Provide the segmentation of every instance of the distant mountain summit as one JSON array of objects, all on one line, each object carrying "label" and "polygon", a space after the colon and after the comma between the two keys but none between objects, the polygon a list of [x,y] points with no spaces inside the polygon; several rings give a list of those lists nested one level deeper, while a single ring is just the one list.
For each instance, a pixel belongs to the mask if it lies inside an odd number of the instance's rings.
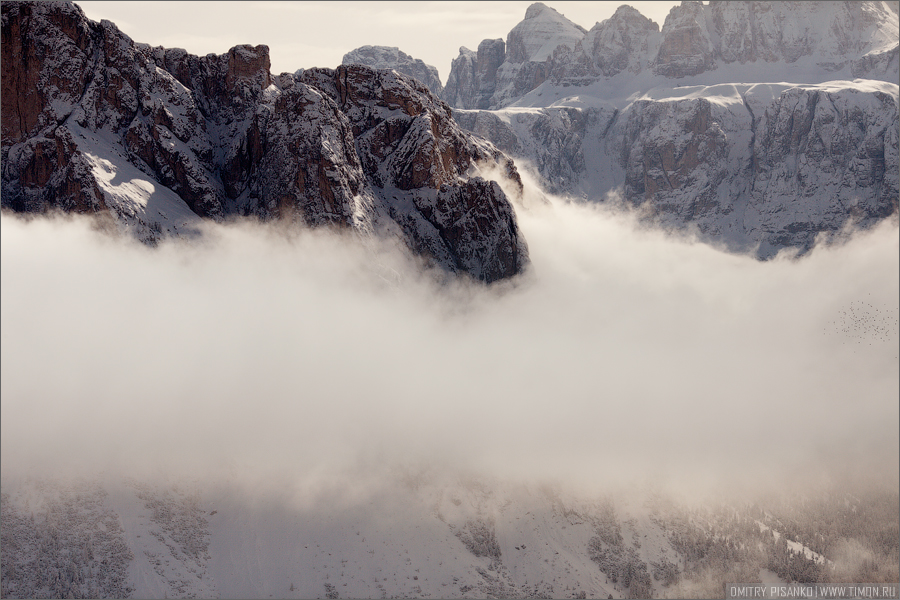
[{"label": "distant mountain summit", "polygon": [[464,132],[451,118],[449,108],[422,83],[405,75],[358,64],[272,76],[267,46],[238,46],[221,55],[193,56],[182,50],[136,44],[110,21],[92,22],[72,3],[13,2],[2,4],[2,206],[16,211],[39,212],[51,209],[111,216],[119,227],[152,244],[164,236],[189,234],[201,218],[220,220],[233,216],[286,220],[402,239],[412,250],[448,270],[488,282],[516,275],[528,265],[528,253],[510,202],[498,185],[479,176],[479,164],[499,165],[521,187],[514,164],[491,144]]},{"label": "distant mountain summit", "polygon": [[528,8],[524,19],[509,32],[506,43],[501,40],[484,40],[479,46],[476,54],[462,46],[459,56],[453,61],[443,98],[453,106],[461,108],[494,108],[506,105],[546,80],[556,57],[573,51],[585,34],[585,30],[567,19],[555,10],[541,3],[535,3]]},{"label": "distant mountain summit", "polygon": [[417,59],[403,52],[398,48],[394,47],[365,45],[345,54],[342,60],[342,65],[360,64],[379,69],[393,69],[418,80],[426,86],[433,94],[440,95],[443,89],[437,69],[430,65],[425,64],[421,59]]}]

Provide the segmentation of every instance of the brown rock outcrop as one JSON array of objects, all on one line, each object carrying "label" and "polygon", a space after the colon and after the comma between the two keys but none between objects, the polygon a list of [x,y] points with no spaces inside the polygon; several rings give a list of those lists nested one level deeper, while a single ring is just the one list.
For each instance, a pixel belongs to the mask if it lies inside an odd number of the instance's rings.
[{"label": "brown rock outcrop", "polygon": [[[218,219],[233,215],[296,220],[311,226],[329,225],[371,232],[400,232],[411,248],[447,268],[488,282],[521,273],[529,258],[505,193],[477,176],[480,162],[499,163],[514,180],[519,180],[513,163],[494,147],[463,132],[452,120],[449,107],[413,78],[358,65],[309,70],[297,77],[287,74],[272,78],[267,46],[238,46],[221,55],[193,56],[182,50],[136,44],[109,22],[91,23],[74,4],[21,2],[2,4],[2,160],[3,206],[20,211],[42,211],[52,207],[83,212],[109,212],[149,242],[171,229],[165,222],[168,212]],[[130,173],[132,184],[114,175],[124,169]]]}]

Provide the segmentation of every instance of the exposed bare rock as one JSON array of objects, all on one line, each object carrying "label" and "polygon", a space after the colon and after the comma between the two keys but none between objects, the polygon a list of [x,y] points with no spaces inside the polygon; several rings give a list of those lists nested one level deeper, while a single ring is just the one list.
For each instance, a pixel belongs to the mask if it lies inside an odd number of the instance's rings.
[{"label": "exposed bare rock", "polygon": [[534,168],[547,191],[557,194],[566,194],[585,174],[586,167],[584,153],[585,134],[590,132],[601,117],[601,111],[594,109],[583,110],[567,107],[549,107],[533,111],[522,111],[500,117],[495,111],[454,111],[454,117],[462,127],[492,141],[496,146],[509,154],[523,158]]},{"label": "exposed bare rock", "polygon": [[839,68],[850,57],[882,46],[891,37],[884,27],[890,25],[884,21],[886,11],[875,3],[855,2],[843,2],[823,4],[814,2],[780,2],[776,3],[758,2],[712,2],[706,10],[719,40],[715,49],[725,62],[779,61],[794,62],[803,57],[818,53],[826,57],[832,68]]},{"label": "exposed bare rock", "polygon": [[766,244],[762,251],[787,245],[809,247],[818,232],[838,231],[848,218],[862,225],[870,224],[897,212],[900,198],[900,162],[898,158],[898,96],[880,92],[868,93],[850,88],[838,91],[817,89],[794,88],[784,92],[772,105],[759,112],[755,126],[757,139],[750,162],[751,178],[747,223],[755,225]]},{"label": "exposed bare rock", "polygon": [[[726,134],[719,122],[711,116],[711,103],[704,99],[662,103],[649,101],[636,102],[629,112],[623,147],[623,163],[625,167],[625,194],[631,201],[639,204],[651,199],[654,212],[665,214],[667,219],[687,222],[698,220],[708,213],[716,213],[722,209],[717,202],[719,187],[727,176],[727,153]],[[666,132],[671,131],[675,135],[651,135],[653,131]],[[688,195],[675,192],[689,188],[693,192]]]},{"label": "exposed bare rock", "polygon": [[[308,83],[330,94],[350,121],[360,163],[391,219],[400,225],[413,247],[423,254],[438,257],[441,263],[488,281],[506,277],[521,271],[526,265],[527,247],[516,226],[514,212],[497,184],[467,175],[474,165],[498,163],[521,189],[521,182],[512,162],[491,145],[466,135],[452,119],[449,107],[428,92],[420,82],[390,71],[376,70],[358,64],[335,69],[311,69],[304,72],[298,83]],[[484,261],[485,256],[493,257],[491,262]]]},{"label": "exposed bare rock", "polygon": [[477,105],[475,90],[477,84],[475,74],[476,53],[465,47],[460,47],[458,57],[452,60],[450,75],[441,96],[450,106],[463,108]]},{"label": "exposed bare rock", "polygon": [[242,174],[240,192],[233,202],[239,214],[298,219],[311,226],[326,225],[352,226],[370,221],[374,198],[368,188],[368,183],[357,156],[351,124],[332,98],[311,86],[295,82],[281,89],[273,105],[255,115],[240,150],[234,155],[235,166]]},{"label": "exposed bare rock", "polygon": [[[96,41],[77,8],[69,4],[45,5],[22,3],[4,3],[2,17],[2,133],[3,205],[19,210],[45,210],[51,203],[68,211],[89,212],[106,209],[100,194],[87,176],[88,168],[77,156],[77,149],[71,136],[57,128],[71,113],[86,91],[95,59]],[[48,55],[57,59],[52,63],[42,60]]]},{"label": "exposed bare rock", "polygon": [[[164,235],[181,235],[200,218],[222,219],[230,215],[293,220],[312,226],[328,225],[371,233],[399,234],[414,250],[447,269],[489,282],[517,274],[527,266],[527,246],[519,234],[513,209],[500,187],[478,177],[480,164],[500,165],[520,187],[514,164],[496,148],[463,132],[451,118],[449,107],[420,82],[403,74],[356,65],[272,76],[267,46],[238,46],[221,55],[193,56],[182,50],[136,44],[109,22],[91,23],[75,5],[62,3],[3,3],[3,206],[22,211],[62,210],[113,214],[121,227],[152,243]],[[404,198],[393,204],[399,191]]]},{"label": "exposed bare rock", "polygon": [[527,9],[523,20],[510,31],[507,41],[507,61],[511,63],[541,62],[550,57],[560,44],[564,44],[571,48],[581,40],[586,32],[583,28],[567,19],[555,10],[537,1]]},{"label": "exposed bare rock", "polygon": [[[2,73],[2,136],[4,144],[21,142],[45,128],[57,125],[65,119],[80,100],[92,74],[96,43],[93,33],[80,12],[74,5],[61,3],[48,7],[26,3],[9,3],[4,6],[2,21],[2,44],[3,50]],[[55,56],[55,61],[44,61],[47,56]]]},{"label": "exposed bare rock", "polygon": [[[898,15],[894,7],[878,2],[684,2],[672,8],[661,30],[632,7],[623,6],[610,18],[592,27],[573,48],[561,32],[544,62],[512,63],[509,56],[534,58],[537,47],[546,54],[547,42],[536,23],[541,19],[560,22],[561,16],[535,5],[507,44],[507,59],[499,68],[490,110],[476,110],[464,97],[455,116],[460,124],[532,166],[549,191],[584,199],[620,199],[643,208],[641,213],[665,226],[694,231],[707,241],[768,258],[783,248],[810,249],[819,234],[835,235],[849,223],[865,228],[897,212],[897,149]],[[524,31],[534,31],[527,44]]]},{"label": "exposed bare rock", "polygon": [[482,41],[479,45],[474,66],[475,80],[479,82],[476,92],[476,105],[480,108],[485,108],[490,105],[497,86],[497,71],[506,59],[506,46],[502,39],[490,39]]},{"label": "exposed bare rock", "polygon": [[3,206],[22,212],[42,212],[52,208],[58,208],[67,212],[94,213],[107,210],[107,205],[102,193],[91,175],[91,167],[80,154],[71,132],[64,128],[56,128],[45,135],[32,137],[18,144],[3,148],[3,186],[2,190]]},{"label": "exposed bare rock", "polygon": [[492,100],[497,84],[497,70],[505,61],[505,42],[501,39],[489,39],[481,41],[476,54],[462,46],[459,55],[452,63],[450,76],[442,97],[453,106],[479,108],[488,108],[492,106]]},{"label": "exposed bare rock", "polygon": [[453,115],[454,120],[464,129],[491,141],[499,150],[512,155],[522,155],[522,150],[515,132],[512,127],[493,111],[469,110],[454,110]]},{"label": "exposed bare rock", "polygon": [[[655,59],[655,72],[664,76],[679,78],[700,73],[724,64],[761,62],[793,64],[802,59],[809,59],[825,72],[838,71],[866,56],[878,56],[897,47],[896,14],[886,9],[881,2],[711,2],[707,5],[686,1],[672,9],[662,29],[662,41]],[[867,68],[864,61],[855,65],[856,73],[890,81],[883,69]]]}]

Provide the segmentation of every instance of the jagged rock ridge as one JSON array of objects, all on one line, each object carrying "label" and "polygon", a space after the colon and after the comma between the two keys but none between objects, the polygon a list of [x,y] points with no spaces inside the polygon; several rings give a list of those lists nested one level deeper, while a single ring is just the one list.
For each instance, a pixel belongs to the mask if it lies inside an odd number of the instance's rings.
[{"label": "jagged rock ridge", "polygon": [[267,46],[239,46],[222,55],[193,56],[181,50],[137,44],[108,21],[93,23],[72,3],[3,3],[2,203],[5,208],[33,212],[51,208],[109,215],[148,241],[185,232],[201,217],[219,220],[231,215],[297,220],[312,226],[328,225],[362,232],[399,235],[414,250],[451,271],[467,273],[480,280],[493,281],[520,273],[527,263],[527,247],[517,227],[513,208],[499,186],[478,176],[480,163],[500,164],[514,181],[519,181],[514,164],[490,144],[463,132],[451,119],[450,109],[418,81],[397,73],[356,65],[271,76]]}]

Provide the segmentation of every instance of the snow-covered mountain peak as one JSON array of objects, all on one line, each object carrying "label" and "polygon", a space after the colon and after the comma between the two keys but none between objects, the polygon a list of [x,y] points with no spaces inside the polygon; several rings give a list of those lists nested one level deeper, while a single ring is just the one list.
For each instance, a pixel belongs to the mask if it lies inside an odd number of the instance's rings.
[{"label": "snow-covered mountain peak", "polygon": [[360,47],[345,54],[341,63],[345,65],[354,64],[361,64],[378,69],[392,69],[417,79],[436,94],[440,94],[443,88],[437,69],[421,60],[413,57],[403,52],[397,47],[365,45]]},{"label": "snow-covered mountain peak", "polygon": [[[656,23],[643,15],[638,9],[626,4],[618,7],[610,19],[645,19],[655,24]],[[657,24],[655,29],[659,30],[659,26]]]},{"label": "snow-covered mountain peak", "polygon": [[397,47],[370,45],[364,45],[345,54],[341,64],[350,64],[354,63],[365,64],[377,68],[388,68],[388,66],[399,61],[410,61],[414,60],[411,56],[403,52]]},{"label": "snow-covered mountain peak", "polygon": [[520,63],[528,61],[541,62],[552,56],[557,47],[564,45],[572,49],[580,41],[586,32],[584,28],[574,23],[555,10],[541,3],[534,3],[527,9],[525,19],[511,30],[507,39],[507,60],[512,63]]},{"label": "snow-covered mountain peak", "polygon": [[[897,14],[884,2],[798,2],[794,3],[726,2],[714,2],[703,9],[718,38],[718,50],[724,62],[740,62],[759,61],[792,63],[807,55],[818,62],[838,68],[849,59],[874,51],[883,52],[897,46],[898,36]],[[678,9],[673,9],[672,14],[680,14]]]},{"label": "snow-covered mountain peak", "polygon": [[659,26],[631,6],[624,5],[619,7],[612,17],[596,24],[584,37],[581,43],[581,50],[587,62],[587,57],[591,57],[594,67],[605,76],[612,76],[625,70],[636,73],[646,67],[646,58],[649,54],[648,45],[651,41],[651,36],[658,37]]},{"label": "snow-covered mountain peak", "polygon": [[532,19],[537,17],[546,11],[552,11],[555,13],[557,12],[553,9],[540,2],[536,2],[529,6],[526,11],[524,19],[527,20]]},{"label": "snow-covered mountain peak", "polygon": [[754,82],[787,81],[817,83],[839,79],[876,79],[896,83],[900,54],[897,5],[886,2],[700,2],[687,0],[672,8],[661,28],[634,8],[623,4],[612,16],[586,31],[543,3],[532,4],[525,18],[510,31],[503,58],[498,65],[496,52],[478,59],[460,56],[451,69],[445,101],[459,109],[495,109],[513,105],[549,105],[558,98],[539,89],[543,85],[585,87],[622,74],[623,79],[607,87],[611,90],[635,92],[659,86],[671,87],[669,80],[679,80],[679,85],[720,83],[726,76],[731,81]]}]

